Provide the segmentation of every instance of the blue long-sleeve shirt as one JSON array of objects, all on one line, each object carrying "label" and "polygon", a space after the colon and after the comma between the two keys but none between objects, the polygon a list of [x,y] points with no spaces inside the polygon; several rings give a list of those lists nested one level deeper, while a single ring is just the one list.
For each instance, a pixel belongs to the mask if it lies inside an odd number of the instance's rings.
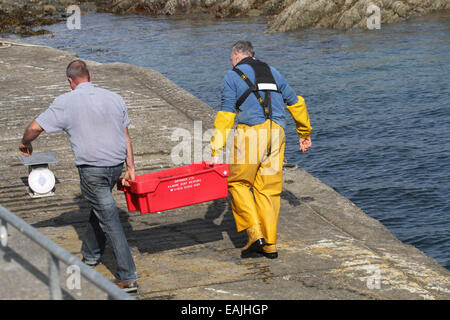
[{"label": "blue long-sleeve shirt", "polygon": [[[269,67],[281,93],[275,92],[271,92],[272,115],[272,120],[284,128],[286,125],[286,105],[292,105],[298,102],[298,98],[295,92],[287,83],[284,77],[274,68]],[[235,72],[231,70],[226,75],[224,79],[220,111],[232,112],[236,113],[236,102],[248,88],[247,83]],[[240,110],[237,116],[238,123],[243,123],[251,126],[263,123],[266,121],[263,108],[253,93],[251,93],[239,108]],[[236,66],[255,84],[255,73],[252,67],[247,64],[243,64]],[[265,92],[261,91],[259,93],[264,100]]]}]

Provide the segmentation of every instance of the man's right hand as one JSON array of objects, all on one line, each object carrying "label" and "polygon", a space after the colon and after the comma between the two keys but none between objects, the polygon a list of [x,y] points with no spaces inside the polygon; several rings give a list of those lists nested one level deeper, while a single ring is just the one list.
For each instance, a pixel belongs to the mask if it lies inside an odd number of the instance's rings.
[{"label": "man's right hand", "polygon": [[21,143],[19,147],[19,150],[21,154],[25,156],[29,156],[31,155],[33,151],[33,147],[32,147],[31,143],[25,144]]},{"label": "man's right hand", "polygon": [[31,142],[35,140],[44,130],[36,121],[37,120],[33,120],[28,126],[24,134],[19,147],[19,150],[23,156],[29,156],[33,153],[33,148]]}]

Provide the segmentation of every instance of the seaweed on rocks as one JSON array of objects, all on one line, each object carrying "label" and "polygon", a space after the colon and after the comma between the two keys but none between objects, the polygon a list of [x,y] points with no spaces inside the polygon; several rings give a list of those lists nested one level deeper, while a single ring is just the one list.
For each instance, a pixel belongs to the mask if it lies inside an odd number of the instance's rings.
[{"label": "seaweed on rocks", "polygon": [[368,11],[369,6],[374,5],[379,8],[382,24],[399,22],[414,16],[419,16],[434,12],[450,10],[450,0],[300,0],[90,0],[80,1],[66,0],[0,0],[0,33],[16,33],[24,36],[49,32],[44,29],[34,31],[33,28],[59,22],[66,17],[66,10],[69,5],[74,4],[79,5],[82,11],[93,11],[123,15],[128,14],[159,15],[180,15],[205,14],[214,16],[218,18],[231,17],[258,16],[266,17],[271,32],[282,32],[314,27],[338,29],[367,28],[367,19],[371,15]]}]

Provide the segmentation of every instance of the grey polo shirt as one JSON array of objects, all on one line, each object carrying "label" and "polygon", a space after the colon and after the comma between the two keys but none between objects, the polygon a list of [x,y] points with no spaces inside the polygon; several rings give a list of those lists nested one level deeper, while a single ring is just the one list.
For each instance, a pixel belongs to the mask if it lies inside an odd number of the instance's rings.
[{"label": "grey polo shirt", "polygon": [[36,122],[48,133],[65,131],[68,135],[75,158],[75,165],[110,166],[121,164],[126,159],[127,149],[125,130],[130,122],[124,100],[117,94],[105,89],[95,87],[92,83],[87,82],[78,85],[75,89],[56,98],[49,108],[37,117]]}]

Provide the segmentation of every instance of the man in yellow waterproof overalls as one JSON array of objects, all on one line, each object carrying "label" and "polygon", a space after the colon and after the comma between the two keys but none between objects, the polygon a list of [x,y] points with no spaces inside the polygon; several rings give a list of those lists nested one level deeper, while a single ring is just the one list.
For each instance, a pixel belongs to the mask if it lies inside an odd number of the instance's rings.
[{"label": "man in yellow waterproof overalls", "polygon": [[254,58],[254,51],[251,43],[247,41],[239,41],[232,47],[230,57],[233,68],[225,76],[220,110],[217,114],[214,124],[215,129],[211,141],[213,163],[218,163],[228,137],[234,125],[237,113],[238,121],[230,157],[230,175],[228,179],[228,189],[232,196],[231,203],[238,233],[246,229],[248,236],[248,242],[241,252],[242,258],[258,253],[272,259],[278,257],[276,245],[278,216],[280,207],[280,198],[282,190],[282,171],[284,158],[285,140],[284,128],[286,124],[285,107],[289,110],[295,122],[299,138],[300,148],[304,153],[311,147],[310,135],[312,130],[304,99],[296,94],[277,70],[263,62]]}]

